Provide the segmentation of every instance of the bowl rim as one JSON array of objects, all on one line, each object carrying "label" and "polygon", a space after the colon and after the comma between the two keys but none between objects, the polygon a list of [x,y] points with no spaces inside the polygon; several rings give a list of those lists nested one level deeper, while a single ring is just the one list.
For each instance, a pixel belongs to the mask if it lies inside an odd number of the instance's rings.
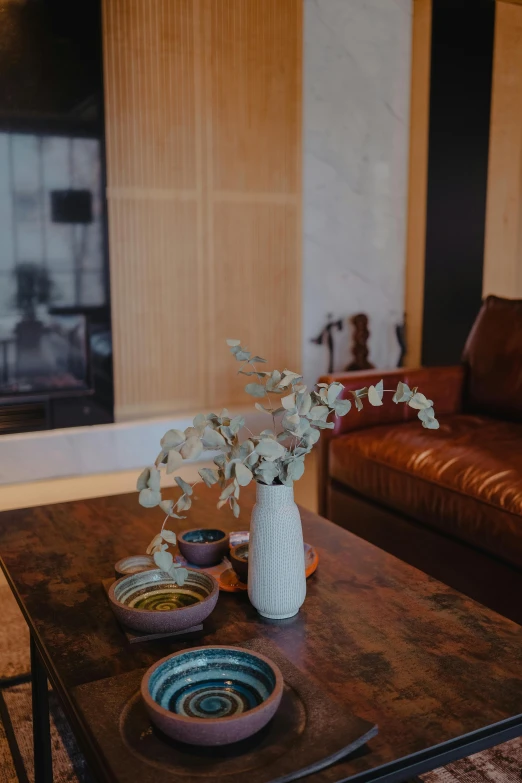
[{"label": "bowl rim", "polygon": [[[110,586],[108,594],[110,601],[115,605],[121,609],[139,614],[146,615],[153,614],[157,615],[159,611],[152,609],[144,609],[131,607],[118,600],[115,595],[115,591],[117,587],[123,580],[135,577],[142,573],[149,573],[159,572],[170,576],[158,568],[126,575],[118,579]],[[165,610],[160,614],[167,615],[170,613],[179,613],[184,611],[193,610],[195,606],[201,606],[216,596],[219,592],[219,585],[216,579],[209,573],[190,568],[185,569],[193,573],[210,579],[212,583],[212,589],[208,596],[203,599],[196,604],[192,604],[188,606]]]},{"label": "bowl rim", "polygon": [[120,571],[122,564],[130,560],[141,559],[147,559],[152,565],[142,570],[153,570],[157,569],[152,555],[142,554],[136,554],[134,555],[128,555],[122,558],[115,563],[114,567],[115,571],[121,572],[124,576],[134,575],[141,572],[134,572],[134,574],[129,573],[125,573],[122,571]]},{"label": "bowl rim", "polygon": [[[181,650],[164,657],[152,665],[145,673],[142,678],[140,688],[141,695],[147,706],[157,712],[159,716],[166,717],[183,723],[187,725],[202,725],[230,723],[244,719],[248,716],[260,712],[275,701],[280,700],[283,692],[284,684],[284,678],[277,664],[263,654],[241,647],[226,645],[207,645]],[[214,649],[245,653],[261,660],[270,667],[275,676],[275,682],[273,690],[266,700],[246,712],[222,718],[203,718],[184,716],[161,707],[151,696],[149,690],[149,681],[153,672],[167,661],[187,653],[197,653],[201,651],[209,651]]]},{"label": "bowl rim", "polygon": [[[191,546],[204,547],[213,546],[217,544],[222,544],[229,539],[229,534],[224,530],[217,527],[213,528],[202,528],[190,528],[183,531],[177,535],[178,542],[181,541],[185,544]],[[211,530],[223,533],[222,537],[214,541],[198,542],[185,540],[184,536],[188,533],[193,533],[200,530],[202,531],[207,530]]]},{"label": "bowl rim", "polygon": [[237,550],[242,547],[248,546],[250,542],[244,542],[233,546],[230,550],[230,554],[231,558],[235,559],[240,562],[245,564],[249,563],[249,559],[241,556],[237,554]]}]

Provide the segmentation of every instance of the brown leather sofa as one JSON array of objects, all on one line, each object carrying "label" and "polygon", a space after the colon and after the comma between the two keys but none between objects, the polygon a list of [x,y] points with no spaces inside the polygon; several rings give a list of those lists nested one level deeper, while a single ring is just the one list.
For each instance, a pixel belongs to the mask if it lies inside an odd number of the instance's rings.
[{"label": "brown leather sofa", "polygon": [[417,387],[432,399],[441,428],[435,431],[422,428],[416,411],[403,404],[395,405],[388,394],[382,407],[365,406],[360,414],[354,410],[337,422],[324,440],[321,452],[320,501],[324,515],[349,530],[511,618],[522,623],[522,300],[508,300],[490,296],[485,300],[468,339],[460,366],[347,373],[325,376],[322,381],[338,380],[346,386],[342,396],[350,397],[349,391],[369,385],[384,377],[386,389],[394,389],[400,380]]}]

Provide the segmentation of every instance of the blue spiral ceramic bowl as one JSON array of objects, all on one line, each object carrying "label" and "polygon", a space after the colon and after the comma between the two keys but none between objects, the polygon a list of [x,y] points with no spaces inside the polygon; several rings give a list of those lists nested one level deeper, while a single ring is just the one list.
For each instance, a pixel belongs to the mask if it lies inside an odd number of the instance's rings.
[{"label": "blue spiral ceramic bowl", "polygon": [[266,657],[240,648],[224,646],[195,648],[168,656],[152,666],[144,675],[141,686],[141,694],[152,722],[164,733],[175,740],[194,745],[211,746],[230,744],[249,737],[264,727],[277,711],[283,692],[283,677],[278,667]]}]

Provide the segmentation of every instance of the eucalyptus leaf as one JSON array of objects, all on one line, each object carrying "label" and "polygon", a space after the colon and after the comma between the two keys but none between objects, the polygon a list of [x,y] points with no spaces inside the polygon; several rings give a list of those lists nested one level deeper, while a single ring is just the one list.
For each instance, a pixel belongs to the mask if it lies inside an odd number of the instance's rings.
[{"label": "eucalyptus leaf", "polygon": [[347,414],[350,410],[352,406],[350,400],[346,400],[342,399],[343,400],[336,399],[333,404],[333,408],[335,412],[338,416],[343,416]]},{"label": "eucalyptus leaf", "polygon": [[329,406],[332,407],[334,402],[337,398],[344,388],[343,384],[338,382],[334,382],[328,387],[327,396],[327,401]]},{"label": "eucalyptus leaf", "polygon": [[235,476],[240,486],[246,486],[252,481],[253,475],[250,469],[240,461],[235,464]]},{"label": "eucalyptus leaf", "polygon": [[412,398],[412,393],[409,387],[406,383],[398,382],[397,389],[392,399],[394,403],[408,402]]},{"label": "eucalyptus leaf", "polygon": [[233,514],[235,518],[238,518],[240,513],[240,507],[238,501],[233,496],[230,500],[230,503]]},{"label": "eucalyptus leaf", "polygon": [[245,386],[245,391],[252,396],[257,397],[264,397],[266,393],[263,385],[256,383],[250,383]]},{"label": "eucalyptus leaf", "polygon": [[229,347],[240,346],[240,340],[234,339],[228,339],[227,338],[226,343]]},{"label": "eucalyptus leaf", "polygon": [[295,392],[281,398],[281,403],[284,409],[291,411],[296,408],[296,396]]},{"label": "eucalyptus leaf", "polygon": [[309,412],[311,408],[312,403],[312,399],[310,393],[301,393],[297,395],[297,409],[300,416],[306,416]]},{"label": "eucalyptus leaf", "polygon": [[260,441],[256,447],[256,450],[259,455],[270,461],[272,461],[284,455],[285,451],[283,446],[275,440],[267,438]]},{"label": "eucalyptus leaf", "polygon": [[321,420],[325,420],[329,413],[329,408],[326,406],[316,405],[312,407],[308,414],[308,418],[313,421]]},{"label": "eucalyptus leaf", "polygon": [[382,406],[383,404],[382,400],[382,396],[374,385],[371,385],[368,389],[368,400],[372,406]]},{"label": "eucalyptus leaf", "polygon": [[433,405],[433,401],[427,399],[423,393],[416,392],[408,402],[408,404],[412,409],[420,410],[431,407]]},{"label": "eucalyptus leaf", "polygon": [[152,508],[158,506],[161,500],[161,495],[160,491],[152,489],[148,487],[140,491],[139,498],[139,502],[143,507],[148,508]]},{"label": "eucalyptus leaf", "polygon": [[251,353],[242,349],[235,354],[236,361],[247,361],[251,358]]},{"label": "eucalyptus leaf", "polygon": [[271,414],[272,412],[271,408],[269,408],[258,402],[257,401],[254,405],[255,408],[260,411],[266,413]]},{"label": "eucalyptus leaf", "polygon": [[251,358],[250,361],[252,363],[256,362],[257,363],[267,363],[267,360],[259,356],[255,356]]},{"label": "eucalyptus leaf", "polygon": [[162,449],[166,451],[181,445],[185,442],[185,437],[184,433],[177,429],[171,429],[164,435],[160,442]]},{"label": "eucalyptus leaf", "polygon": [[140,474],[138,478],[136,487],[138,491],[148,488],[148,482],[150,475],[150,468],[145,468]]},{"label": "eucalyptus leaf", "polygon": [[165,514],[169,515],[172,513],[174,504],[173,500],[162,500],[159,504],[160,508],[162,509]]},{"label": "eucalyptus leaf", "polygon": [[162,536],[161,534],[157,534],[152,540],[147,548],[146,553],[147,554],[149,555],[153,553],[153,552],[156,548],[161,546],[162,542]]},{"label": "eucalyptus leaf", "polygon": [[182,490],[184,494],[188,495],[189,496],[193,494],[193,490],[192,486],[185,481],[185,480],[178,476],[176,476],[175,481]]},{"label": "eucalyptus leaf", "polygon": [[213,429],[207,428],[203,434],[202,438],[202,442],[205,448],[213,449],[217,449],[226,446],[226,442],[221,433]]},{"label": "eucalyptus leaf", "polygon": [[190,459],[195,460],[200,456],[203,450],[203,446],[199,437],[192,436],[191,435],[181,448],[181,454],[183,459],[190,460]]},{"label": "eucalyptus leaf", "polygon": [[441,426],[440,425],[436,418],[432,418],[430,419],[422,422],[422,426],[429,429],[437,429]]},{"label": "eucalyptus leaf", "polygon": [[175,545],[177,540],[176,538],[176,534],[172,531],[165,529],[163,529],[162,534],[161,534],[163,539],[167,542],[171,544]]},{"label": "eucalyptus leaf", "polygon": [[182,494],[178,500],[176,504],[176,509],[178,512],[190,510],[192,503],[191,498],[186,494]]},{"label": "eucalyptus leaf", "polygon": [[162,551],[154,553],[154,561],[158,568],[167,573],[169,573],[169,570],[173,564],[173,556],[170,552],[166,551]]},{"label": "eucalyptus leaf", "polygon": [[210,487],[216,483],[217,483],[218,479],[217,475],[215,471],[209,468],[201,468],[198,472],[200,476],[203,480],[207,487]]},{"label": "eucalyptus leaf", "polygon": [[235,435],[245,424],[245,420],[242,415],[238,415],[231,420],[230,424],[230,428],[231,432]]},{"label": "eucalyptus leaf", "polygon": [[305,467],[304,458],[295,459],[289,463],[287,473],[288,477],[295,481],[300,479],[304,473]]},{"label": "eucalyptus leaf", "polygon": [[183,463],[183,459],[180,453],[174,449],[171,449],[168,454],[166,473],[170,474],[177,470],[181,467]]},{"label": "eucalyptus leaf", "polygon": [[282,377],[280,371],[274,370],[269,378],[266,383],[266,391],[276,391]]},{"label": "eucalyptus leaf", "polygon": [[234,482],[233,482],[223,489],[223,490],[219,497],[220,500],[226,500],[233,494],[235,490],[235,486]]},{"label": "eucalyptus leaf", "polygon": [[334,426],[334,422],[332,422],[321,420],[314,420],[312,423],[313,426],[322,429],[333,429],[335,425]]},{"label": "eucalyptus leaf", "polygon": [[183,567],[173,564],[170,568],[168,572],[173,579],[179,587],[182,587],[185,583],[188,577],[189,573],[187,569]]}]

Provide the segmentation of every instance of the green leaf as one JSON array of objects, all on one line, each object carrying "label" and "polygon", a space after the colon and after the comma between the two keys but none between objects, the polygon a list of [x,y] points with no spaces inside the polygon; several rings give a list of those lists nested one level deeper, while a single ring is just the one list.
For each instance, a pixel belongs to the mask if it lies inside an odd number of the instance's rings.
[{"label": "green leaf", "polygon": [[219,499],[222,501],[222,500],[226,500],[232,495],[233,495],[236,487],[234,482],[232,482],[226,487],[225,487],[220,495]]},{"label": "green leaf", "polygon": [[320,405],[313,406],[308,414],[308,418],[312,421],[320,420],[325,421],[330,411],[328,407]]},{"label": "green leaf", "polygon": [[226,446],[226,442],[224,438],[221,433],[216,430],[211,429],[207,428],[204,433],[202,439],[203,444],[205,448],[214,449],[221,448]]},{"label": "green leaf", "polygon": [[168,572],[178,586],[182,587],[185,583],[189,575],[189,571],[187,569],[176,564],[173,564]]},{"label": "green leaf", "polygon": [[201,413],[195,416],[193,420],[193,426],[198,429],[206,426],[207,420],[205,415]]},{"label": "green leaf", "polygon": [[180,477],[176,475],[175,480],[175,481],[185,494],[189,496],[193,494],[193,488],[185,481]]},{"label": "green leaf", "polygon": [[139,502],[143,507],[148,508],[152,508],[160,504],[161,498],[161,493],[158,491],[150,488],[146,488],[140,491],[139,498]]},{"label": "green leaf", "polygon": [[285,451],[283,446],[275,440],[269,438],[265,438],[258,443],[256,447],[256,452],[267,460],[272,461],[284,455]]},{"label": "green leaf", "polygon": [[162,500],[159,504],[160,508],[164,511],[165,514],[169,515],[172,513],[174,504],[172,500]]},{"label": "green leaf", "polygon": [[297,458],[289,463],[287,472],[288,476],[293,481],[299,480],[302,476],[304,474],[305,468],[304,458]]},{"label": "green leaf", "polygon": [[148,488],[148,482],[150,475],[150,468],[145,468],[138,477],[136,487],[138,491]]},{"label": "green leaf", "polygon": [[276,388],[279,384],[281,380],[281,374],[278,370],[274,370],[266,383],[266,391],[276,391]]},{"label": "green leaf", "polygon": [[417,391],[408,402],[408,404],[412,409],[420,410],[431,407],[434,401],[426,399],[425,395]]},{"label": "green leaf", "polygon": [[240,340],[234,339],[228,339],[227,338],[226,343],[229,347],[240,346]]},{"label": "green leaf", "polygon": [[279,469],[278,465],[273,462],[262,462],[255,471],[256,477],[260,478],[264,483],[270,485],[273,481],[279,474]]},{"label": "green leaf", "polygon": [[314,420],[312,423],[313,426],[322,429],[333,429],[335,425],[334,426],[334,422],[330,422],[321,420]]},{"label": "green leaf", "polygon": [[310,393],[301,393],[297,395],[296,405],[297,403],[297,409],[300,416],[307,416],[311,408],[312,403],[312,399]]},{"label": "green leaf", "polygon": [[333,408],[335,412],[338,416],[344,416],[350,411],[351,407],[351,402],[348,400],[342,400],[336,399],[333,404]]},{"label": "green leaf", "polygon": [[291,411],[296,408],[296,396],[295,392],[281,398],[281,403],[284,409]]},{"label": "green leaf", "polygon": [[200,476],[206,485],[206,486],[210,487],[218,482],[218,478],[216,472],[209,468],[201,468],[198,472]]},{"label": "green leaf", "polygon": [[163,540],[161,534],[157,534],[152,540],[147,548],[146,553],[147,555],[153,554],[154,550],[161,546]]},{"label": "green leaf", "polygon": [[182,494],[178,500],[176,504],[176,509],[178,512],[190,510],[192,503],[191,498],[186,494]]},{"label": "green leaf", "polygon": [[166,551],[162,551],[154,553],[154,561],[158,568],[167,573],[169,573],[169,570],[173,564],[173,556],[170,552]]},{"label": "green leaf", "polygon": [[203,446],[199,437],[191,436],[186,441],[181,448],[181,454],[184,459],[189,460],[191,459],[196,460],[201,454],[203,450]]},{"label": "green leaf", "polygon": [[240,507],[238,502],[233,496],[230,500],[231,509],[232,509],[234,517],[238,519],[240,512]]},{"label": "green leaf", "polygon": [[180,445],[185,442],[185,437],[184,433],[177,429],[171,429],[164,435],[160,442],[160,444],[163,450],[167,451]]},{"label": "green leaf", "polygon": [[439,423],[436,418],[432,418],[427,421],[422,421],[422,426],[429,429],[437,429],[440,427]]},{"label": "green leaf", "polygon": [[245,391],[252,396],[257,397],[264,397],[266,393],[263,385],[256,383],[250,383],[245,386]]},{"label": "green leaf", "polygon": [[406,383],[398,382],[397,389],[392,399],[394,403],[398,403],[407,402],[411,399],[412,393],[409,387]]},{"label": "green leaf", "polygon": [[244,350],[239,350],[235,355],[236,360],[242,362],[249,360],[251,356],[251,352]]},{"label": "green leaf", "polygon": [[235,435],[245,424],[245,420],[242,415],[238,415],[231,420],[230,424],[230,428],[231,432]]},{"label": "green leaf", "polygon": [[161,534],[163,539],[167,542],[174,545],[176,544],[176,534],[172,531],[165,529],[163,529]]},{"label": "green leaf", "polygon": [[183,463],[183,459],[180,453],[174,449],[171,449],[168,454],[166,473],[169,474],[177,470],[181,467]]},{"label": "green leaf", "polygon": [[382,389],[380,392],[377,386],[371,385],[368,389],[368,400],[372,406],[383,406],[382,397]]},{"label": "green leaf", "polygon": [[328,387],[327,396],[327,401],[329,406],[332,407],[334,402],[337,398],[344,388],[343,384],[338,382],[334,382]]},{"label": "green leaf", "polygon": [[235,464],[235,476],[240,486],[246,486],[252,481],[253,475],[250,469],[240,461]]}]

